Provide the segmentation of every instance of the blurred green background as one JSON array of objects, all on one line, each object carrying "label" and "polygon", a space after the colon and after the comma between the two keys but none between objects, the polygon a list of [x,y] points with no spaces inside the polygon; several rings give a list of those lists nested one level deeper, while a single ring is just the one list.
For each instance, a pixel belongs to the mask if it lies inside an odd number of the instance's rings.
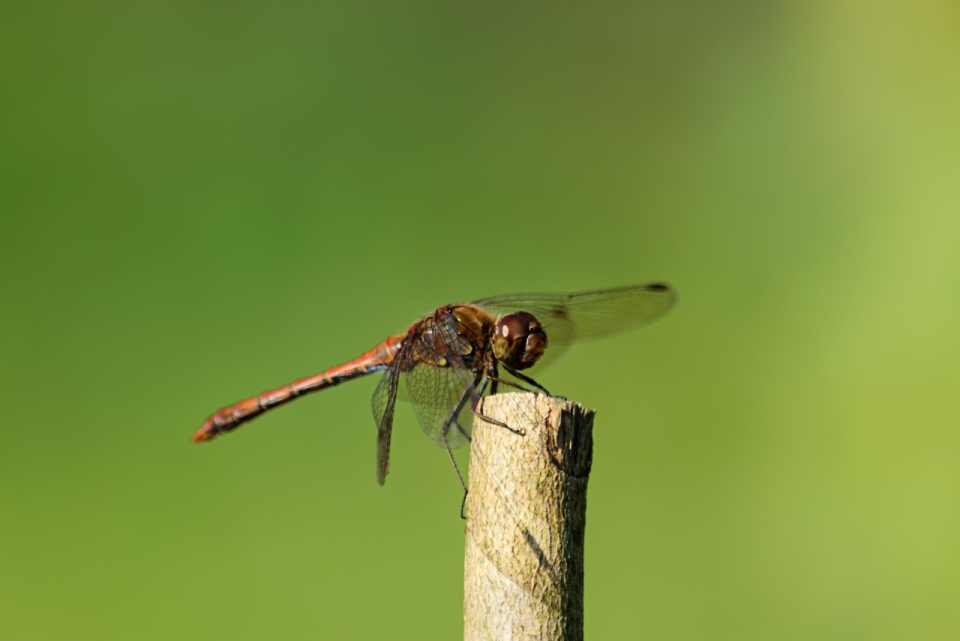
[{"label": "blurred green background", "polygon": [[677,286],[681,303],[666,319],[639,332],[576,348],[541,380],[551,389],[599,409],[587,531],[586,632],[593,639],[960,639],[960,339],[960,9],[956,2],[617,3],[311,2],[5,2],[0,19],[0,639],[452,639],[461,636],[463,522],[457,516],[461,494],[443,453],[423,436],[406,404],[397,418],[391,476],[383,489],[374,482],[373,377],[304,399],[207,446],[191,446],[190,435],[218,407],[349,359],[441,304],[512,292],[568,291],[662,280]]}]

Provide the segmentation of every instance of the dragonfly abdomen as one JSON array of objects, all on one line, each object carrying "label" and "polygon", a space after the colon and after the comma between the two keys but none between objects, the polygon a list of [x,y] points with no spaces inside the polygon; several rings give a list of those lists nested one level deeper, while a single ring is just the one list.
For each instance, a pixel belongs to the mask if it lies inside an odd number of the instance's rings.
[{"label": "dragonfly abdomen", "polygon": [[302,395],[337,385],[345,381],[385,370],[393,360],[405,335],[399,335],[388,339],[373,349],[357,358],[313,376],[301,379],[280,388],[264,392],[257,396],[242,400],[228,407],[222,408],[208,418],[193,436],[193,442],[209,441],[219,435],[233,430],[268,410],[284,404]]}]

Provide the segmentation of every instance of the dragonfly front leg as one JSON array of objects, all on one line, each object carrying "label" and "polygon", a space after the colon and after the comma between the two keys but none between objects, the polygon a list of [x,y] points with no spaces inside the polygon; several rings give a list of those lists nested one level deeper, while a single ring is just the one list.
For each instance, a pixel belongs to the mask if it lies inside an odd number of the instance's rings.
[{"label": "dragonfly front leg", "polygon": [[[533,379],[506,365],[504,365],[504,369],[508,371],[513,376],[540,390],[549,396],[552,396],[549,391]],[[519,387],[521,386],[513,384],[514,386]]]},{"label": "dragonfly front leg", "polygon": [[496,384],[502,384],[506,386],[514,388],[526,392],[532,392],[532,391],[512,381],[500,378],[494,378],[489,379]]}]

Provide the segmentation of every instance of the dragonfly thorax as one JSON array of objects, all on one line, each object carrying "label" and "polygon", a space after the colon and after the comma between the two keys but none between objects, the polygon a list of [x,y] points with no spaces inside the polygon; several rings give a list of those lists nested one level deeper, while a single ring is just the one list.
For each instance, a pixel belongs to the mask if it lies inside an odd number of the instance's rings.
[{"label": "dragonfly thorax", "polygon": [[497,323],[493,338],[493,349],[495,357],[506,366],[518,370],[526,369],[533,366],[542,355],[547,345],[547,337],[540,323],[533,315],[526,312],[519,311],[502,317]]}]

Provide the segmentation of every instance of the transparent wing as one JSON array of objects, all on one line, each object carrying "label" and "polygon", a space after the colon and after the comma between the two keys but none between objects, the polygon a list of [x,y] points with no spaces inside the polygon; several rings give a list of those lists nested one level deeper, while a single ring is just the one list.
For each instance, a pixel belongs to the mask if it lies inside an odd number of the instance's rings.
[{"label": "transparent wing", "polygon": [[674,291],[666,284],[645,284],[612,289],[596,290],[570,294],[543,294],[511,295],[478,300],[476,304],[489,310],[497,316],[522,311],[533,314],[543,324],[548,340],[548,347],[533,371],[539,371],[559,356],[573,341],[598,339],[635,329],[650,323],[662,316],[674,305],[676,298]]},{"label": "transparent wing", "polygon": [[443,428],[451,416],[456,410],[456,415],[447,429],[446,440],[451,449],[458,448],[468,442],[472,427],[471,395],[473,386],[469,378],[464,378],[460,372],[447,368],[439,368],[421,365],[408,372],[405,378],[406,386],[419,422],[424,432],[440,447],[444,446]]},{"label": "transparent wing", "polygon": [[648,284],[613,289],[599,290],[570,294],[540,294],[504,296],[480,300],[475,303],[503,315],[523,310],[536,316],[547,330],[550,344],[563,344],[578,340],[587,340],[600,338],[630,330],[648,324],[665,314],[674,304],[676,296],[669,286],[661,284]]},{"label": "transparent wing", "polygon": [[471,400],[475,390],[475,375],[463,362],[460,355],[467,347],[460,344],[465,340],[456,332],[456,320],[451,316],[426,318],[410,345],[410,352],[405,362],[405,388],[423,431],[440,446],[444,447],[444,426],[453,417],[445,437],[450,448],[460,447],[468,441],[472,424]]},{"label": "transparent wing", "polygon": [[398,387],[400,370],[398,366],[398,361],[404,351],[402,346],[394,363],[382,377],[372,397],[372,408],[375,421],[378,427],[377,454],[377,479],[379,484],[383,485],[389,469],[389,459],[393,420]]}]

